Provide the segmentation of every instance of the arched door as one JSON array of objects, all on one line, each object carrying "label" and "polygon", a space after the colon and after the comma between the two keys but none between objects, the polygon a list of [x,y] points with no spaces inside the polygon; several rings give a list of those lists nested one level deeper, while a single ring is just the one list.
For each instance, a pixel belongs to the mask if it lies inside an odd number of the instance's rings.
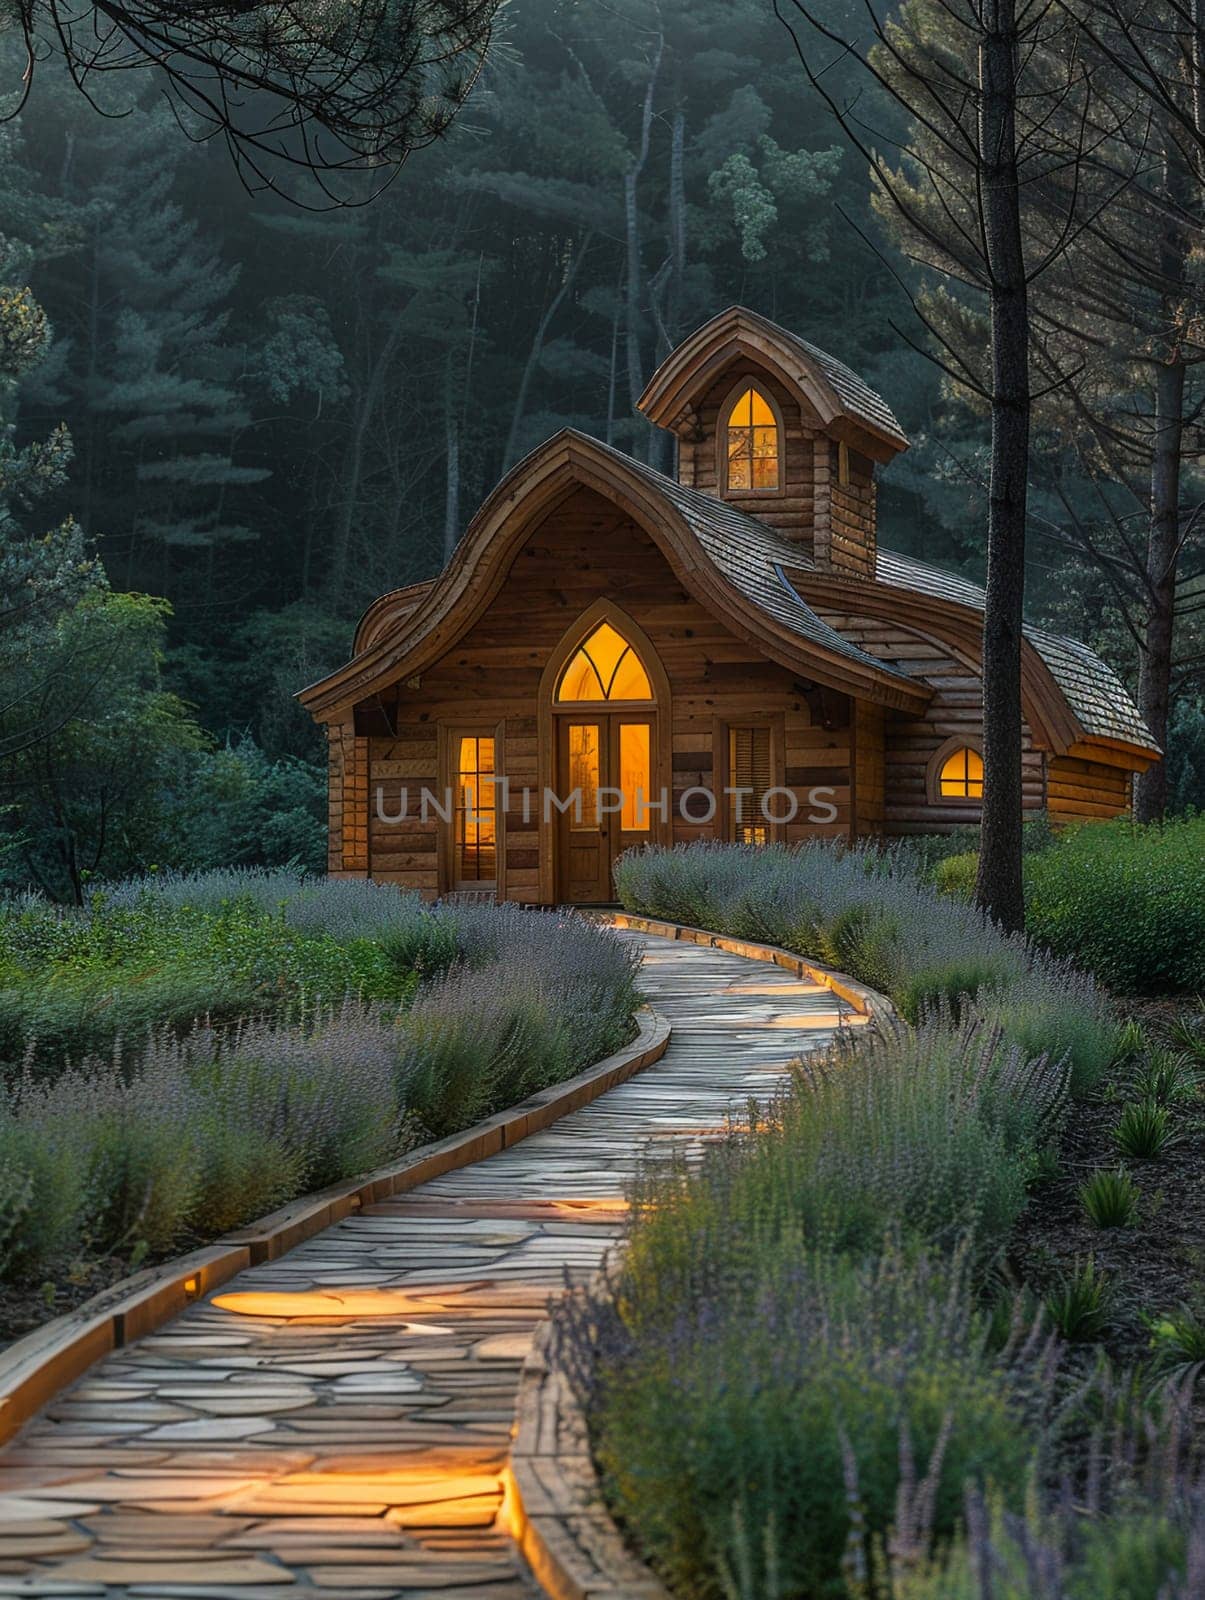
[{"label": "arched door", "polygon": [[612,867],[620,853],[653,837],[657,815],[663,815],[657,717],[665,711],[659,707],[649,666],[620,614],[610,612],[592,624],[569,653],[552,693],[552,732],[555,749],[550,817],[555,839],[556,896],[560,901],[577,904],[606,903],[613,898]]}]

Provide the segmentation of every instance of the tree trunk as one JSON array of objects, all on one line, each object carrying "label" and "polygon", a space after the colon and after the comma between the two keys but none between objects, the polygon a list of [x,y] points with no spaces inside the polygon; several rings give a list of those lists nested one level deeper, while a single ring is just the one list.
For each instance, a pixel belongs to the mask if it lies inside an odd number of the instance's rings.
[{"label": "tree trunk", "polygon": [[637,184],[649,153],[655,91],[664,47],[663,38],[659,38],[655,57],[650,68],[642,109],[640,141],[637,153],[624,179],[624,208],[626,249],[625,338],[629,398],[634,421],[638,415],[637,403],[644,386],[642,356],[640,346],[640,324],[643,301],[643,274],[637,198]]},{"label": "tree trunk", "polygon": [[990,272],[992,364],[991,465],[987,576],[983,639],[983,704],[984,786],[981,846],[976,901],[1005,930],[1022,930],[1024,923],[1022,871],[1022,741],[1021,662],[1030,406],[1029,373],[1029,323],[1016,144],[1017,0],[986,0],[980,58],[979,154],[985,248]]},{"label": "tree trunk", "polygon": [[665,323],[669,338],[676,342],[680,338],[684,298],[686,263],[686,201],[684,167],[685,135],[685,115],[680,109],[675,115],[672,127],[669,188],[670,275],[667,289]]},{"label": "tree trunk", "polygon": [[588,230],[571,255],[568,264],[562,268],[560,285],[541,316],[531,343],[518,388],[503,454],[503,472],[508,472],[517,459],[518,440],[531,383],[542,352],[549,327],[573,285],[580,266],[593,240],[593,230]]},{"label": "tree trunk", "polygon": [[[1168,729],[1174,622],[1176,573],[1179,548],[1179,514],[1185,375],[1183,360],[1177,358],[1158,368],[1156,375],[1155,436],[1151,473],[1151,511],[1146,564],[1148,603],[1139,676],[1138,707],[1155,740],[1165,749]],[[1167,760],[1162,760],[1135,779],[1134,804],[1136,820],[1146,823],[1162,819],[1167,803]]]}]

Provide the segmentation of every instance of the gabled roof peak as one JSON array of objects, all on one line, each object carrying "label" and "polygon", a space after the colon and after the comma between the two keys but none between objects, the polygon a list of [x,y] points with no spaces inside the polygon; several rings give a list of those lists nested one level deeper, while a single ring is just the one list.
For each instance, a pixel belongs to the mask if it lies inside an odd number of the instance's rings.
[{"label": "gabled roof peak", "polygon": [[657,425],[672,429],[730,362],[743,357],[775,375],[819,416],[824,427],[882,462],[907,448],[908,440],[887,402],[847,365],[806,340],[746,307],[734,305],[719,313],[686,338],[657,369],[637,404],[641,412]]}]

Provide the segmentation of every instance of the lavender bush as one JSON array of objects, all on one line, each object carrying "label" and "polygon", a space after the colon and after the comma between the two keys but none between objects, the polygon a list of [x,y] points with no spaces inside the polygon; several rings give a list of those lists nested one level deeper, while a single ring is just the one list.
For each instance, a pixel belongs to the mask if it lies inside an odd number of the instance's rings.
[{"label": "lavender bush", "polygon": [[780,945],[842,969],[891,997],[905,1018],[914,1022],[940,1002],[958,1008],[970,999],[1031,1054],[1062,1052],[1071,1064],[1073,1093],[1087,1093],[1098,1082],[1117,1051],[1118,1030],[1110,1018],[1106,999],[1089,978],[1013,936],[1005,936],[972,906],[941,895],[917,874],[907,856],[873,850],[839,850],[825,842],[763,848],[702,842],[667,850],[648,848],[627,853],[616,867],[617,891],[627,909]]},{"label": "lavender bush", "polygon": [[72,912],[29,899],[0,916],[0,1053],[12,1062],[0,1085],[0,1278],[38,1274],[76,1250],[165,1252],[183,1240],[211,1237],[305,1192],[384,1163],[423,1139],[454,1131],[619,1049],[635,1029],[637,953],[608,930],[579,917],[476,905],[425,906],[413,895],[365,882],[310,882],[283,871],[160,876],[101,891],[89,907]]},{"label": "lavender bush", "polygon": [[[943,1261],[888,1243],[879,1259],[863,1265],[785,1242],[755,1258],[747,1284],[725,1295],[690,1303],[649,1324],[631,1303],[626,1275],[567,1299],[557,1318],[558,1354],[589,1409],[595,1450],[609,1497],[641,1551],[678,1595],[758,1599],[845,1596],[847,1576],[859,1565],[875,1595],[885,1573],[878,1555],[895,1513],[900,1483],[911,1474],[926,1480],[934,1534],[948,1539],[957,1525],[965,1481],[1005,1484],[1010,1505],[1019,1506],[1032,1454],[1029,1418],[1045,1404],[1053,1372],[1051,1352],[1042,1334],[1019,1323],[1013,1341],[993,1350],[986,1319],[970,1308],[967,1255],[959,1249]],[[853,1473],[860,1513],[852,1535],[847,1486]]]},{"label": "lavender bush", "polygon": [[982,1022],[932,1017],[914,1031],[902,1026],[883,1035],[856,1033],[827,1053],[797,1063],[785,1088],[708,1150],[689,1181],[681,1171],[648,1167],[631,1194],[636,1220],[624,1268],[634,1311],[650,1316],[724,1296],[765,1250],[788,1238],[806,1247],[860,1255],[878,1248],[891,1232],[930,1248],[970,1234],[979,1260],[997,1252],[1022,1208],[1041,1145],[1055,1133],[1065,1098],[1065,1071],[1042,1057],[1031,1060]]}]

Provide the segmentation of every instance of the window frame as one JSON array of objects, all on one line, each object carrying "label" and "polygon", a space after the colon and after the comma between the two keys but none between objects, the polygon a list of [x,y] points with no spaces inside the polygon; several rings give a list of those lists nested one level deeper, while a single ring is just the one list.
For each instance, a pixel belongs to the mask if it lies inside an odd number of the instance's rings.
[{"label": "window frame", "polygon": [[[770,737],[769,769],[770,773],[770,789],[788,788],[785,779],[785,715],[779,712],[766,712],[734,717],[716,718],[713,725],[713,769],[717,783],[717,802],[716,818],[717,836],[725,842],[735,843],[736,814],[734,798],[725,792],[731,784],[730,735],[732,731],[747,728],[768,729]],[[767,823],[767,843],[782,842],[786,836],[786,823],[777,821]]]},{"label": "window frame", "polygon": [[[761,374],[747,373],[732,383],[719,409],[716,431],[717,480],[721,496],[734,499],[780,499],[786,494],[786,432],[781,407]],[[777,434],[778,484],[773,488],[756,487],[742,488],[729,486],[728,428],[732,409],[750,387],[758,392],[772,412]]]},{"label": "window frame", "polygon": [[982,796],[959,796],[942,794],[942,772],[949,760],[964,750],[974,752],[982,759],[982,742],[979,737],[967,734],[959,734],[946,739],[930,756],[926,771],[926,786],[927,798],[930,805],[958,809],[968,813],[982,811]]},{"label": "window frame", "polygon": [[[603,616],[567,655],[552,687],[552,706],[554,713],[591,708],[606,710],[616,710],[644,707],[651,709],[657,706],[657,690],[643,651],[622,628],[609,617]],[[597,665],[589,654],[588,645],[603,626],[607,626],[623,641],[625,648],[624,654],[630,653],[638,664],[649,689],[649,697],[642,699],[609,698],[605,695],[597,699],[574,699],[561,697],[561,686],[580,653],[585,653],[593,668],[600,687],[605,688]],[[616,665],[616,673],[622,658],[622,654]]]},{"label": "window frame", "polygon": [[493,879],[459,880],[457,875],[456,842],[456,791],[459,772],[458,757],[460,740],[464,738],[491,738],[494,742],[494,779],[505,778],[505,722],[449,720],[438,723],[440,790],[437,799],[442,807],[445,797],[450,797],[452,802],[447,820],[437,813],[436,823],[439,890],[441,894],[487,892],[499,900],[504,897],[505,873],[506,812],[502,804],[503,795],[495,789],[495,875]]}]

